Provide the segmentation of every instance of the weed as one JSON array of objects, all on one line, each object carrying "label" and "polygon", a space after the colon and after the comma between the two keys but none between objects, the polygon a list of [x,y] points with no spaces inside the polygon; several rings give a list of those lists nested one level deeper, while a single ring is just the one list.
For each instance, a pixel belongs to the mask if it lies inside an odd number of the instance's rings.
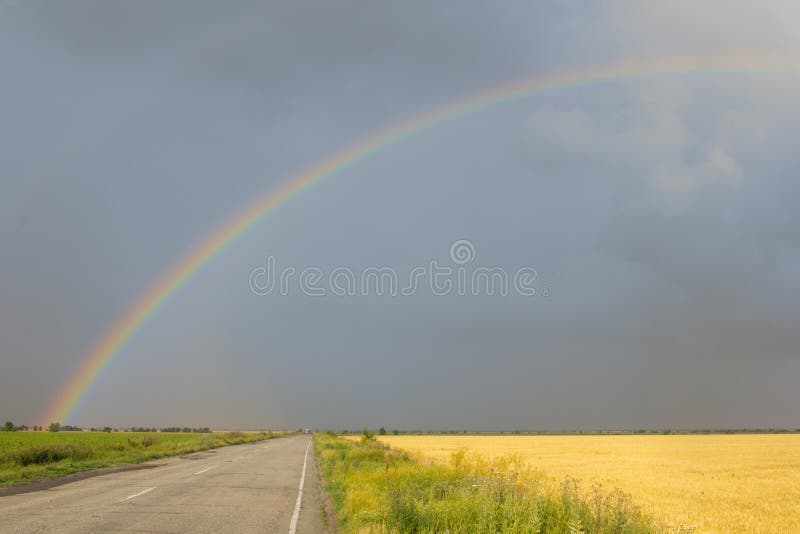
[{"label": "weed", "polygon": [[629,499],[616,495],[598,497],[593,501],[586,500],[576,481],[569,481],[561,486],[546,485],[536,473],[523,475],[519,459],[513,457],[492,461],[468,457],[462,451],[455,454],[451,465],[425,464],[373,440],[350,441],[325,435],[315,435],[315,444],[329,493],[337,509],[340,525],[344,532],[381,531],[405,533],[440,532],[460,533],[487,532],[629,533],[658,532],[658,526],[634,506]]}]

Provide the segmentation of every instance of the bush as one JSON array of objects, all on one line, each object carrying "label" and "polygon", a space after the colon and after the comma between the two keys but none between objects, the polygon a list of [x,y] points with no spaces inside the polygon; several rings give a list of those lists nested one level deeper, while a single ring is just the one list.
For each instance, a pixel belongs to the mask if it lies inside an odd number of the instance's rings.
[{"label": "bush", "polygon": [[59,422],[54,422],[49,425],[48,430],[48,431],[53,432],[58,432],[61,430],[61,426]]},{"label": "bush", "polygon": [[79,460],[84,460],[92,457],[92,449],[85,445],[66,443],[59,443],[55,444],[38,445],[15,451],[11,455],[11,459],[23,466],[34,464],[44,464],[51,463],[66,459]]},{"label": "bush", "polygon": [[146,436],[139,438],[128,438],[127,441],[129,447],[134,448],[146,448],[151,446],[158,442],[159,438],[155,436]]}]

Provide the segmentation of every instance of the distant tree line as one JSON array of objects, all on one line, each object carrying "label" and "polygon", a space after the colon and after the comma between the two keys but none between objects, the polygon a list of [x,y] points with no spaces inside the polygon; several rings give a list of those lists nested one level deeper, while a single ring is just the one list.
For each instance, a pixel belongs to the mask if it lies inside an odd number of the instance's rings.
[{"label": "distant tree line", "polygon": [[[617,430],[508,430],[483,431],[459,430],[399,430],[395,429],[391,431],[391,435],[468,435],[490,436],[497,435],[632,435],[636,434],[659,435],[713,434],[800,434],[800,428],[762,428],[718,429],[639,429]],[[336,432],[324,431],[336,435],[360,434],[364,436],[366,431],[371,435],[375,434],[366,428],[361,431],[345,429]],[[381,436],[390,433],[382,426],[376,433]]]},{"label": "distant tree line", "polygon": [[[115,429],[109,426],[102,427],[93,427],[88,430],[95,432],[149,432],[153,433],[158,432],[163,432],[204,433],[211,433],[210,427],[166,427],[162,428],[152,427],[134,427],[119,429]],[[47,428],[37,425],[30,427],[26,425],[16,425],[11,421],[6,421],[0,429],[0,431],[6,432],[29,431],[42,431],[46,430],[50,432],[69,431],[77,432],[84,431],[84,428],[72,425],[62,425],[58,422],[51,423]]]},{"label": "distant tree line", "polygon": [[25,425],[16,426],[12,421],[6,421],[2,427],[2,431],[6,432],[23,431],[28,430],[28,427]]}]

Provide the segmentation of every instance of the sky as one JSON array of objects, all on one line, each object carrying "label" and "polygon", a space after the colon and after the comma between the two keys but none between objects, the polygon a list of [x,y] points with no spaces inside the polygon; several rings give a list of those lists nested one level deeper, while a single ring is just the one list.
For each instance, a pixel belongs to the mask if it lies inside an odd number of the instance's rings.
[{"label": "sky", "polygon": [[[246,233],[177,292],[122,350],[63,424],[259,428],[543,429],[798,427],[800,243],[798,141],[800,74],[788,72],[735,74],[673,75],[580,86],[498,106],[427,130],[380,151],[300,195]],[[258,198],[282,186],[292,175],[390,125],[501,84],[626,60],[653,61],[666,57],[741,54],[796,58],[800,52],[800,6],[793,1],[555,2],[138,2],[3,0],[0,11],[0,417],[33,425],[94,346],[133,302],[207,236]],[[308,293],[295,277],[283,292],[251,287],[271,261],[281,269],[319,269],[323,286],[337,268],[360,276],[371,268],[393,269],[403,286],[415,268],[438,266],[507,273],[534,272],[531,294],[482,290],[440,295],[423,282],[410,295]]]}]

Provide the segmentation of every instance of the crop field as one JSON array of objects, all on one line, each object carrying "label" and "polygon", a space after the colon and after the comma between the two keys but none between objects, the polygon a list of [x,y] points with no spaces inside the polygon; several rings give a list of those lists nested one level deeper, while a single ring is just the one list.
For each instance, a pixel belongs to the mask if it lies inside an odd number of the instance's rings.
[{"label": "crop field", "polygon": [[452,463],[455,453],[488,460],[514,457],[531,469],[557,481],[574,477],[585,491],[597,483],[610,490],[617,488],[630,495],[643,511],[661,521],[673,531],[718,532],[800,532],[800,434],[736,434],[732,435],[631,435],[551,436],[381,436],[380,440],[389,445],[412,453],[422,459],[439,463]]},{"label": "crop field", "polygon": [[136,463],[162,457],[189,453],[223,446],[267,439],[277,435],[270,433],[217,432],[213,433],[129,432],[0,432],[0,485],[5,485],[58,476],[90,469],[130,463]]}]

